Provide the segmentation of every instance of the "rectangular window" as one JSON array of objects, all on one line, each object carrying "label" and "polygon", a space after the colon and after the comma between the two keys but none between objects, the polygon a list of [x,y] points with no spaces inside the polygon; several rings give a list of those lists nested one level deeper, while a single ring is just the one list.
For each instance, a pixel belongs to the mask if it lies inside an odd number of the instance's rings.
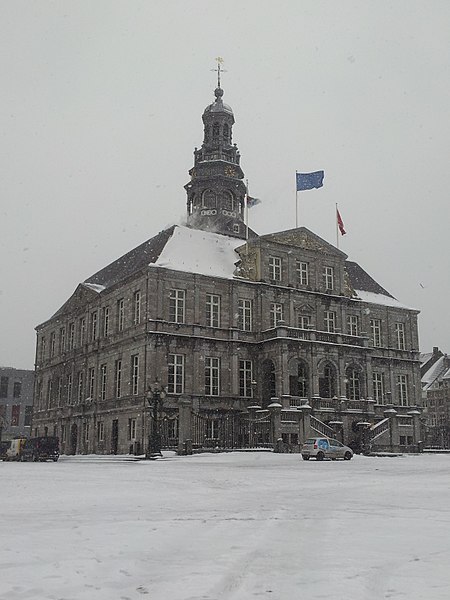
[{"label": "rectangular window", "polygon": [[324,319],[325,331],[331,333],[335,332],[336,328],[336,313],[333,311],[325,311],[324,315]]},{"label": "rectangular window", "polygon": [[277,281],[281,281],[282,271],[282,263],[281,258],[277,257],[269,256],[269,276],[270,280]]},{"label": "rectangular window", "polygon": [[131,358],[131,386],[133,395],[138,395],[139,387],[139,355],[133,355]]},{"label": "rectangular window", "polygon": [[9,377],[3,376],[0,379],[0,398],[7,398],[8,394]]},{"label": "rectangular window", "polygon": [[32,420],[33,410],[33,406],[25,406],[25,413],[24,422],[24,426],[29,427],[31,426]]},{"label": "rectangular window", "polygon": [[141,317],[141,295],[140,291],[136,291],[133,296],[133,324],[136,325],[140,323]]},{"label": "rectangular window", "polygon": [[73,381],[72,374],[69,374],[67,377],[67,403],[69,406],[72,402],[72,395]]},{"label": "rectangular window", "polygon": [[66,331],[65,327],[61,327],[60,330],[60,335],[59,339],[60,343],[60,349],[59,347],[60,353],[61,353],[65,352],[66,348]]},{"label": "rectangular window", "polygon": [[80,319],[79,328],[79,334],[80,346],[84,345],[84,344],[86,340],[86,318],[84,317]]},{"label": "rectangular window", "polygon": [[384,374],[381,372],[373,372],[373,398],[377,404],[384,404]]},{"label": "rectangular window", "polygon": [[128,440],[133,441],[136,439],[136,420],[135,418],[131,418],[129,419],[128,420]]},{"label": "rectangular window", "polygon": [[206,322],[207,326],[219,328],[220,326],[220,295],[208,294],[206,296]]},{"label": "rectangular window", "polygon": [[122,371],[122,361],[120,360],[116,360],[115,365],[115,395],[116,399],[121,397],[121,393]]},{"label": "rectangular window", "polygon": [[103,402],[106,398],[107,380],[107,368],[106,364],[102,364],[100,367],[100,398]]},{"label": "rectangular window", "polygon": [[51,379],[49,379],[47,383],[47,408],[50,408],[52,405],[53,385],[53,380]]},{"label": "rectangular window", "polygon": [[75,323],[73,322],[69,324],[69,337],[68,342],[69,350],[72,350],[75,346]]},{"label": "rectangular window", "polygon": [[168,371],[168,393],[175,394],[182,394],[184,391],[184,355],[169,354]]},{"label": "rectangular window", "polygon": [[370,321],[371,335],[372,339],[372,343],[374,347],[381,347],[382,344],[381,339],[381,320],[377,319],[371,319]]},{"label": "rectangular window", "polygon": [[88,378],[89,384],[89,398],[92,399],[94,398],[95,390],[95,369],[96,368],[93,367],[89,368]]},{"label": "rectangular window", "polygon": [[309,286],[309,265],[307,262],[303,262],[299,260],[296,260],[296,264],[297,282],[300,285],[305,286]]},{"label": "rectangular window", "polygon": [[323,276],[324,286],[325,290],[331,291],[334,290],[334,268],[330,266],[325,266],[323,272]]},{"label": "rectangular window", "polygon": [[239,360],[239,394],[241,397],[245,397],[249,398],[253,397],[252,382],[253,378],[252,369],[252,360]]},{"label": "rectangular window", "polygon": [[44,337],[41,338],[40,355],[41,361],[43,361],[46,357],[46,338]]},{"label": "rectangular window", "polygon": [[20,418],[20,405],[12,405],[11,420],[11,426],[19,426]]},{"label": "rectangular window", "polygon": [[397,375],[397,390],[398,404],[401,406],[407,406],[409,402],[408,401],[408,386],[407,375]]},{"label": "rectangular window", "polygon": [[175,289],[171,289],[169,297],[169,321],[177,323],[185,323],[185,290]]},{"label": "rectangular window", "polygon": [[97,424],[97,441],[99,442],[103,442],[104,440],[104,422],[100,421]]},{"label": "rectangular window", "polygon": [[103,335],[104,337],[108,337],[109,333],[109,307],[107,306],[102,308],[102,319]]},{"label": "rectangular window", "polygon": [[56,352],[56,333],[54,332],[52,332],[50,336],[50,357],[54,357]]},{"label": "rectangular window", "polygon": [[397,349],[401,350],[405,350],[405,327],[404,323],[398,322],[395,325],[396,343]]},{"label": "rectangular window", "polygon": [[95,341],[97,339],[98,333],[98,313],[99,312],[95,311],[91,313],[91,341]]},{"label": "rectangular window", "polygon": [[64,423],[62,426],[61,424],[61,443],[65,443],[66,442],[67,434],[67,427]]},{"label": "rectangular window", "polygon": [[78,403],[82,403],[84,399],[84,375],[83,371],[79,371],[78,373],[77,386],[77,399]]},{"label": "rectangular window", "polygon": [[348,315],[347,318],[347,324],[348,334],[354,336],[358,336],[359,334],[359,317],[356,315]]},{"label": "rectangular window", "polygon": [[[309,315],[298,314],[297,317],[297,328],[304,330],[309,330],[311,327],[311,319]],[[298,333],[299,339],[305,339],[307,335],[305,332],[300,332]]]},{"label": "rectangular window", "polygon": [[85,422],[87,421],[83,422],[83,438],[85,442],[89,442],[89,422]]},{"label": "rectangular window", "polygon": [[206,438],[208,439],[212,439],[214,440],[219,438],[219,433],[220,423],[219,419],[209,419],[206,424]]},{"label": "rectangular window", "polygon": [[205,396],[219,396],[219,390],[220,386],[219,382],[220,376],[220,358],[205,357]]},{"label": "rectangular window", "polygon": [[276,327],[279,323],[281,321],[283,321],[283,305],[279,303],[271,303],[270,306],[270,327],[272,328]]},{"label": "rectangular window", "polygon": [[14,382],[13,389],[13,397],[16,398],[20,398],[21,396],[22,383],[20,382]]},{"label": "rectangular window", "polygon": [[238,329],[245,331],[252,331],[252,300],[248,299],[239,299],[238,308]]},{"label": "rectangular window", "polygon": [[123,331],[124,327],[125,305],[124,299],[123,298],[118,300],[117,305],[117,327],[118,331]]},{"label": "rectangular window", "polygon": [[63,385],[63,381],[62,377],[58,377],[57,384],[57,405],[58,407],[62,406],[62,401]]}]

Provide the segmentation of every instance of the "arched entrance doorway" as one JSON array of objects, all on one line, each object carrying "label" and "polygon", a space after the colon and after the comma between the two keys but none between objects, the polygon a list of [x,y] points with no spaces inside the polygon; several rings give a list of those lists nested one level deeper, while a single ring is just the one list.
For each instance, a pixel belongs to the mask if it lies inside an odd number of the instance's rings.
[{"label": "arched entrance doorway", "polygon": [[308,369],[307,365],[304,361],[294,358],[289,362],[289,392],[291,396],[297,396],[303,398],[309,398],[309,388]]},{"label": "arched entrance doorway", "polygon": [[271,398],[276,397],[276,383],[275,366],[272,360],[268,359],[262,362],[262,384],[261,388],[262,402],[262,408],[266,408],[271,402]]},{"label": "arched entrance doorway", "polygon": [[324,363],[321,374],[319,378],[319,394],[321,398],[332,398],[336,396],[337,390],[336,382],[337,378],[336,369],[331,363]]},{"label": "arched entrance doorway", "polygon": [[73,424],[70,431],[70,454],[76,455],[77,450],[78,429],[77,424]]}]

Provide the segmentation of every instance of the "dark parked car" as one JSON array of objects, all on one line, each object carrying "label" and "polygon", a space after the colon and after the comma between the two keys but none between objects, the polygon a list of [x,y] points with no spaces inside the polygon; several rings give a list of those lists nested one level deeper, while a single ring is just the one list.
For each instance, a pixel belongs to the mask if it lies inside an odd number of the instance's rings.
[{"label": "dark parked car", "polygon": [[6,460],[7,456],[7,451],[10,447],[11,442],[9,441],[0,441],[0,460]]},{"label": "dark parked car", "polygon": [[45,436],[41,437],[27,439],[23,448],[20,459],[22,461],[45,461],[50,459],[56,462],[59,457],[59,437],[51,437]]}]

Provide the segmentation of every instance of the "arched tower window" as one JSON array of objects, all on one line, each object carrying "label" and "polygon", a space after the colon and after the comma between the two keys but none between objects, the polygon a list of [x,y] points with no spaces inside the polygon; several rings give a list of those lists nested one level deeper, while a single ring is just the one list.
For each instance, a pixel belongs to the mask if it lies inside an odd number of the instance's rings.
[{"label": "arched tower window", "polygon": [[361,387],[362,389],[361,380],[361,371],[354,367],[349,367],[346,372],[346,395],[348,399],[355,400],[359,400],[361,397]]},{"label": "arched tower window", "polygon": [[223,127],[223,141],[225,142],[229,142],[229,128],[228,124],[225,123]]},{"label": "arched tower window", "polygon": [[219,137],[219,122],[218,124],[217,122],[213,124],[212,130],[212,134],[213,140],[217,140]]},{"label": "arched tower window", "polygon": [[334,366],[330,363],[326,363],[323,368],[322,374],[319,378],[319,393],[321,398],[333,398],[336,394],[336,370]]},{"label": "arched tower window", "polygon": [[234,197],[232,193],[228,191],[225,191],[223,197],[223,208],[226,210],[233,211],[235,208],[235,202]]},{"label": "arched tower window", "polygon": [[309,391],[308,368],[306,363],[297,359],[293,359],[290,363],[289,368],[289,379],[290,395],[297,396],[307,399]]},{"label": "arched tower window", "polygon": [[211,190],[205,190],[202,195],[202,207],[205,208],[216,208],[216,194]]}]

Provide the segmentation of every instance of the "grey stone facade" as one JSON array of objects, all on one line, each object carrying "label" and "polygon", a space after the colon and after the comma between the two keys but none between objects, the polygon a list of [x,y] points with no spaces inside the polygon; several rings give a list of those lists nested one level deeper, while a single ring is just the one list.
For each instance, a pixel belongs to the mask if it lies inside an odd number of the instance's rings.
[{"label": "grey stone facade", "polygon": [[16,437],[28,437],[30,434],[32,417],[34,378],[34,371],[18,369],[6,367],[0,367],[0,440],[10,440]]},{"label": "grey stone facade", "polygon": [[[413,448],[421,438],[417,407],[420,403],[420,374],[417,311],[403,307],[356,263],[348,261],[345,254],[304,227],[258,237],[253,231],[245,242],[243,175],[236,147],[231,145],[233,114],[216,91],[216,102],[204,111],[205,139],[201,150],[195,150],[195,165],[186,188],[188,200],[188,227],[175,226],[165,230],[80,284],[67,302],[52,318],[37,327],[35,434],[54,433],[61,438],[62,452],[108,453],[144,452],[150,427],[149,386],[157,380],[167,389],[162,416],[167,438],[175,444],[178,440],[179,410],[183,403],[183,431],[187,431],[186,405],[198,415],[267,414],[272,406],[272,443],[281,435],[287,447],[297,449],[305,436],[321,431],[357,445],[363,440],[381,449]],[[209,424],[208,435],[214,441],[214,424]],[[280,413],[273,409],[281,403]]]}]

